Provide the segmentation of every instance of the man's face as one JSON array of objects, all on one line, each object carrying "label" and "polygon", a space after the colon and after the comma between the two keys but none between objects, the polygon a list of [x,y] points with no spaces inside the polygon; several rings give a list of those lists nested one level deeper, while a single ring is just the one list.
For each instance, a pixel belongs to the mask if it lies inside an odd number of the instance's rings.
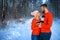
[{"label": "man's face", "polygon": [[42,6],[41,9],[42,13],[45,13],[45,7]]}]

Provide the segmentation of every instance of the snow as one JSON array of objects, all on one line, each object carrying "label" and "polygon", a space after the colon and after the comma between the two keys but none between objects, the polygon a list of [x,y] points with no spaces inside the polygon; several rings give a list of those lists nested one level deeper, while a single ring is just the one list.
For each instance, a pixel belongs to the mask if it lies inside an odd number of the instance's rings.
[{"label": "snow", "polygon": [[[32,18],[24,20],[24,22],[19,22],[19,20],[11,20],[7,21],[7,24],[5,29],[0,29],[0,40],[31,40],[31,24]],[[51,30],[52,31],[51,40],[60,40],[60,24],[59,26],[60,22],[60,19],[56,18],[55,20],[54,18],[53,24]]]}]

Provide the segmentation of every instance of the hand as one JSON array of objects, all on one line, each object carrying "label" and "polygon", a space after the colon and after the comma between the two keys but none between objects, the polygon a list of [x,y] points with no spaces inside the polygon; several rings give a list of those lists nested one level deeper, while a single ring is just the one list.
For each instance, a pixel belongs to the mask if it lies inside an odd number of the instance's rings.
[{"label": "hand", "polygon": [[39,25],[39,28],[41,28],[41,22]]}]

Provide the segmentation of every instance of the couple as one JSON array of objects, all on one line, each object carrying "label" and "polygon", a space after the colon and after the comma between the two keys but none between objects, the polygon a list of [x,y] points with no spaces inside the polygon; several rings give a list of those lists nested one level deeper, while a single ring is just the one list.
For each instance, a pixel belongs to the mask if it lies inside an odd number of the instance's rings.
[{"label": "couple", "polygon": [[[50,40],[51,34],[51,29],[50,29],[52,25],[53,18],[52,14],[48,9],[47,4],[42,4],[41,6],[41,10],[43,13],[42,18],[40,18],[40,14],[39,11],[33,11],[32,14],[34,17],[32,21],[31,27],[32,33],[32,40]],[[43,21],[42,19],[43,17]]]}]

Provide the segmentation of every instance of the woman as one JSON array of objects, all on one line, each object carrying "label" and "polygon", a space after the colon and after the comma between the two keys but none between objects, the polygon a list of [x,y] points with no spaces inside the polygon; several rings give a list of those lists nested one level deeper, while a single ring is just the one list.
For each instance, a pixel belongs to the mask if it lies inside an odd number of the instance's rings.
[{"label": "woman", "polygon": [[35,10],[37,11],[35,11],[31,13],[34,17],[32,21],[31,30],[32,28],[32,40],[38,40],[39,38],[40,32],[40,28],[39,24],[41,23],[37,23],[40,21],[40,15],[39,11]]}]

